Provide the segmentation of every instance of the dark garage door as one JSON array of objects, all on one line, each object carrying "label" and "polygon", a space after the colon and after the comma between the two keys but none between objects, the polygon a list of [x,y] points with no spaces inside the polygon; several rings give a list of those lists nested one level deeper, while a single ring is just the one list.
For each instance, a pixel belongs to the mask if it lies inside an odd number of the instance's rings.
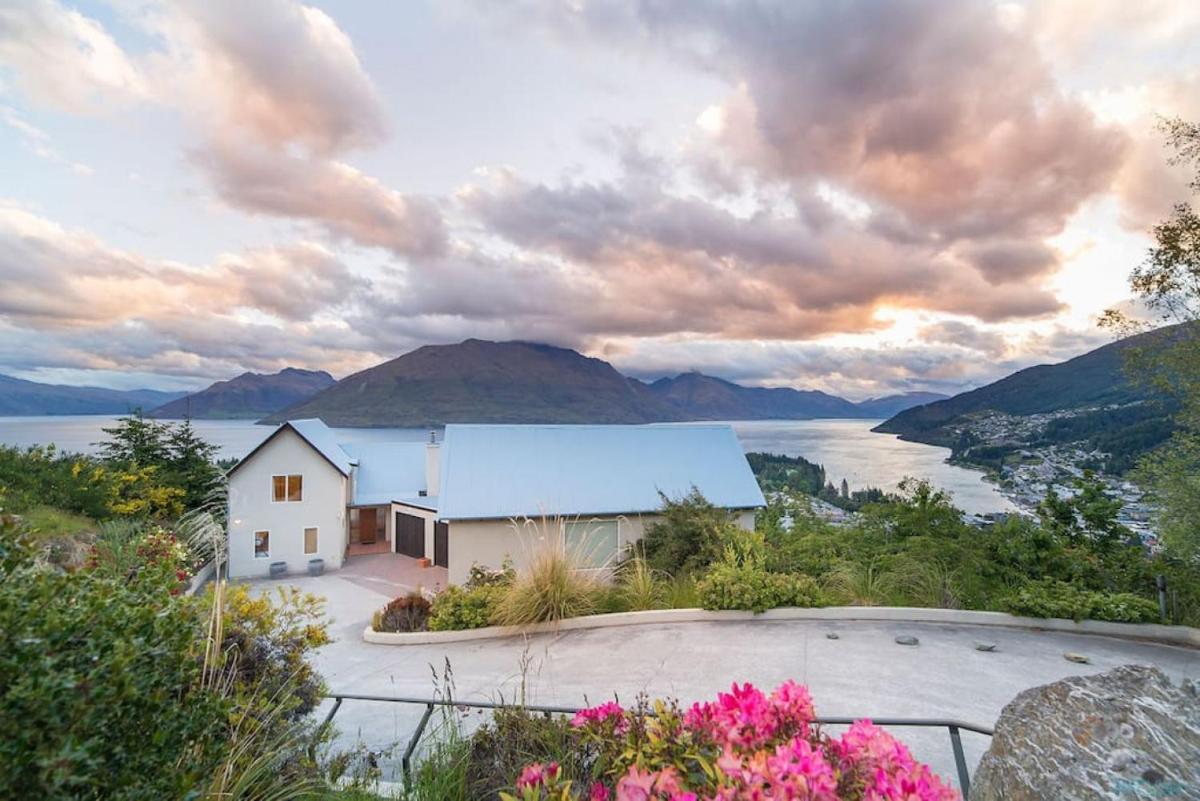
[{"label": "dark garage door", "polygon": [[434,539],[434,565],[448,568],[448,524],[443,522],[435,522]]},{"label": "dark garage door", "polygon": [[424,519],[415,516],[396,512],[396,546],[399,553],[415,558],[423,558],[425,554],[425,523]]}]

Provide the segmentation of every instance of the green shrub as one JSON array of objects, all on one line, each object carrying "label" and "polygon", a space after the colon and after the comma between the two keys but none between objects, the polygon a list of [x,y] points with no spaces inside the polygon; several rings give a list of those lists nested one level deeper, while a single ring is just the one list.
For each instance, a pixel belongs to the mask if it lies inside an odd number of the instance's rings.
[{"label": "green shrub", "polygon": [[420,591],[414,591],[390,601],[385,607],[374,614],[372,625],[373,630],[379,632],[412,632],[426,630],[431,613],[432,604]]},{"label": "green shrub", "polygon": [[651,568],[672,573],[693,573],[701,571],[714,562],[720,559],[727,541],[738,529],[729,512],[708,502],[697,490],[693,489],[684,499],[675,500],[662,495],[663,507],[659,519],[648,527],[640,543],[644,557]]},{"label": "green shrub", "polygon": [[1005,611],[1018,615],[1043,618],[1088,619],[1117,622],[1129,622],[1133,623],[1156,622],[1159,618],[1159,607],[1153,601],[1128,593],[1106,593],[1086,590],[1065,582],[1056,580],[1044,580],[1027,584],[1003,603]]},{"label": "green shrub", "polygon": [[822,599],[816,583],[811,577],[800,575],[772,573],[758,567],[724,562],[713,566],[697,586],[700,605],[706,610],[746,610],[760,613],[775,607],[811,607],[821,605]]},{"label": "green shrub", "polygon": [[0,520],[0,786],[10,798],[183,798],[215,769],[224,748],[230,704],[220,693],[200,683],[205,626],[203,616],[193,600],[172,595],[174,576],[156,571],[141,571],[125,578],[87,569],[66,573],[37,565],[10,520]]},{"label": "green shrub", "polygon": [[429,630],[436,631],[462,630],[480,628],[490,625],[497,605],[508,589],[507,584],[486,584],[469,589],[455,585],[449,586],[434,597],[428,623]]}]

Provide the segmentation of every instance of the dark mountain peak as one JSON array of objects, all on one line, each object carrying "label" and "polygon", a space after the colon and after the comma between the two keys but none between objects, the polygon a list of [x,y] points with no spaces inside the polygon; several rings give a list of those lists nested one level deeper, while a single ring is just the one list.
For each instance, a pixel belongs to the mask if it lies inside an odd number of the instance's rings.
[{"label": "dark mountain peak", "polygon": [[247,371],[231,379],[215,382],[206,389],[163,405],[153,410],[149,416],[160,418],[258,418],[311,396],[336,382],[328,372],[287,367],[272,375]]},{"label": "dark mountain peak", "polygon": [[742,386],[724,379],[690,371],[671,378],[662,378],[650,385],[650,391],[674,406],[689,419],[699,420],[768,419],[809,419],[827,417],[862,417],[855,406],[846,400],[815,390],[800,390],[784,387],[771,388]]},{"label": "dark mountain peak", "polygon": [[370,426],[424,426],[456,422],[565,423],[610,422],[638,423],[681,419],[678,411],[654,397],[646,386],[629,380],[608,363],[565,348],[539,343],[469,339],[456,344],[425,346],[348,377],[314,397],[270,416],[267,421],[316,416],[331,425]]}]

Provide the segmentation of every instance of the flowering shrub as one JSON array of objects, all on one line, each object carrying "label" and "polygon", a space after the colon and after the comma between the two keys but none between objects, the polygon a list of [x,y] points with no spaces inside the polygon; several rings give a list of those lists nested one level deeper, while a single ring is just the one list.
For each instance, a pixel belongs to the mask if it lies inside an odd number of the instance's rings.
[{"label": "flowering shrub", "polygon": [[527,765],[515,782],[515,794],[500,793],[505,801],[766,801],[951,801],[960,797],[924,765],[915,761],[904,745],[867,720],[855,722],[839,739],[820,732],[807,688],[788,681],[769,695],[750,685],[735,685],[712,702],[696,704],[684,713],[675,704],[658,701],[651,707],[643,699],[629,711],[612,702],[579,712],[571,722],[579,737],[578,747],[593,755],[590,777],[568,779],[557,763]]}]

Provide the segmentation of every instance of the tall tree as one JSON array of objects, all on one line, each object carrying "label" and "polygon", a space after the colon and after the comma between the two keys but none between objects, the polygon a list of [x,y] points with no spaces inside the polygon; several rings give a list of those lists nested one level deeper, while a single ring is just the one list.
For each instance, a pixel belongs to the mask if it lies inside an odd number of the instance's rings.
[{"label": "tall tree", "polygon": [[[1174,396],[1181,404],[1176,419],[1179,429],[1165,445],[1143,457],[1135,474],[1149,490],[1160,508],[1159,531],[1164,544],[1177,555],[1190,559],[1200,559],[1200,217],[1187,201],[1176,204],[1170,217],[1153,229],[1154,242],[1144,262],[1133,270],[1130,281],[1134,293],[1164,324],[1179,323],[1169,339],[1131,353],[1134,376],[1150,382]],[[1168,161],[1195,170],[1190,186],[1194,192],[1200,192],[1200,124],[1174,119],[1161,121],[1161,127],[1173,152]],[[1130,323],[1120,312],[1109,311],[1102,323],[1119,329]]]}]

